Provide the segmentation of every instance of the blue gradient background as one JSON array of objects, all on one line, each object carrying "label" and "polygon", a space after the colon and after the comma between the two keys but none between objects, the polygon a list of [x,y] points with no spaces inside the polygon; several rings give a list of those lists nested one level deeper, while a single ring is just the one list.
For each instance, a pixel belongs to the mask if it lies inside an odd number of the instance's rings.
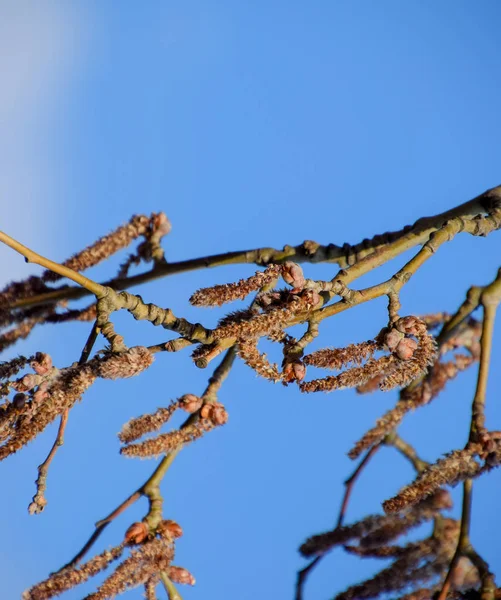
[{"label": "blue gradient background", "polygon": [[[501,183],[499,167],[501,45],[499,34],[501,4],[495,1],[313,2],[251,2],[41,2],[0,2],[3,93],[0,105],[4,134],[0,142],[2,227],[27,245],[59,261],[138,213],[165,210],[174,227],[164,244],[170,262],[235,249],[296,244],[310,238],[322,243],[355,242],[449,208]],[[308,534],[330,529],[335,520],[346,476],[354,469],[345,452],[396,399],[395,393],[360,396],[349,390],[326,396],[301,396],[296,389],[271,386],[238,361],[220,395],[230,414],[230,424],[184,450],[164,480],[165,513],[184,527],[175,563],[190,569],[198,580],[194,589],[181,589],[184,598],[292,598],[297,568],[305,566],[296,549]],[[2,464],[0,572],[3,598],[19,598],[23,590],[66,562],[90,535],[94,524],[148,477],[156,462],[121,459],[116,434],[128,418],[153,410],[186,392],[201,393],[210,373],[196,369],[186,353],[158,356],[151,370],[131,381],[97,383],[71,413],[65,443],[50,469],[46,512],[30,518],[25,510],[34,492],[35,469],[49,449],[57,429],[55,424],[30,446]],[[458,236],[422,268],[402,293],[402,315],[456,309],[469,285],[489,283],[499,266],[500,238],[495,234],[486,239]],[[462,374],[435,403],[407,417],[399,432],[429,461],[465,443],[476,372]],[[149,300],[211,326],[221,312],[190,308],[188,298],[196,288],[252,274],[252,265],[183,274],[134,289]],[[382,449],[357,485],[347,516],[348,522],[380,509],[380,503],[413,477],[409,465],[391,449]],[[472,541],[499,575],[499,471],[475,483]],[[306,599],[327,598],[376,571],[383,563],[359,560],[335,550],[313,574],[306,587]],[[314,347],[342,345],[371,338],[385,323],[384,299],[349,311],[324,324]],[[76,360],[89,331],[89,323],[39,328],[16,352],[48,351],[58,367]],[[489,382],[488,425],[500,430],[501,349],[498,327]],[[121,314],[114,320],[129,345],[165,341],[167,334]],[[143,516],[147,506],[143,500],[114,522],[95,546],[96,552],[118,542],[129,524]],[[40,271],[6,249],[0,248],[3,281]],[[363,287],[391,275],[410,254],[356,283]],[[308,277],[333,277],[335,266],[305,266]],[[65,598],[78,599],[95,588],[93,583],[69,592]],[[113,274],[112,267],[98,267],[88,274],[98,280]],[[460,489],[456,489],[454,514],[459,515]],[[124,597],[141,598],[137,588]]]}]

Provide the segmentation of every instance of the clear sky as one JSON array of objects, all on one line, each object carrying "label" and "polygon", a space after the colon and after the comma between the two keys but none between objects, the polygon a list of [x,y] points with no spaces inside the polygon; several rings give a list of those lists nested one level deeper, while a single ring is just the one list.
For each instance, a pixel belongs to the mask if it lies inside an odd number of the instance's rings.
[{"label": "clear sky", "polygon": [[[164,245],[171,261],[238,249],[296,244],[310,238],[323,243],[354,242],[455,206],[501,183],[499,166],[501,41],[499,35],[501,4],[495,0],[319,1],[191,2],[1,2],[0,7],[0,124],[2,229],[55,260],[61,260],[136,214],[164,210],[174,225]],[[182,452],[163,483],[167,515],[185,528],[175,561],[193,572],[198,585],[182,591],[184,598],[291,598],[297,569],[305,564],[296,549],[307,535],[329,529],[335,521],[345,479],[354,467],[345,454],[355,440],[395,401],[396,393],[358,396],[352,391],[310,397],[260,379],[238,362],[220,394],[230,413],[230,423]],[[2,466],[2,597],[10,599],[63,564],[86,540],[94,525],[149,475],[156,462],[120,458],[116,433],[127,419],[155,409],[186,392],[201,393],[210,373],[194,368],[188,354],[158,356],[154,366],[143,376],[121,383],[98,382],[70,415],[65,444],[50,467],[47,511],[31,518],[25,510],[34,492],[36,469],[53,441],[55,426]],[[499,266],[500,236],[483,239],[461,236],[444,246],[402,293],[403,315],[456,309],[469,285],[490,282]],[[475,376],[473,370],[454,382],[434,404],[407,418],[400,431],[427,461],[465,443]],[[187,298],[198,287],[237,279],[254,271],[250,266],[184,274],[133,290],[149,300],[211,326],[220,313],[191,308]],[[354,493],[347,520],[380,510],[380,503],[413,477],[409,466],[388,448],[376,457]],[[498,538],[500,473],[495,471],[474,485],[473,543],[501,576]],[[384,300],[346,312],[325,326],[315,346],[338,346],[371,338],[386,323]],[[308,583],[306,599],[326,599],[380,567],[336,552],[329,556]],[[48,351],[60,367],[75,361],[88,334],[88,323],[38,329],[17,352]],[[165,341],[166,333],[121,314],[115,321],[130,345]],[[142,517],[147,506],[142,501],[108,528],[95,549],[117,543],[130,523]],[[501,430],[501,372],[495,367],[489,380],[488,425]],[[40,270],[0,247],[1,276],[4,281]],[[307,277],[333,277],[335,266],[305,266]],[[380,281],[403,262],[363,279],[363,284]],[[95,588],[93,583],[66,594],[76,600]],[[493,366],[501,360],[501,339],[497,330]],[[112,276],[114,269],[98,268],[90,277]],[[124,597],[141,598],[137,589]]]}]

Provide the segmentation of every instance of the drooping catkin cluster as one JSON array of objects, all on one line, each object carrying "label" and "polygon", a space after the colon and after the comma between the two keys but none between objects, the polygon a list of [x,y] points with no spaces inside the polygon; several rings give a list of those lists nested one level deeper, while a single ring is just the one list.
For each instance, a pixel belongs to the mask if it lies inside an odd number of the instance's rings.
[{"label": "drooping catkin cluster", "polygon": [[[481,444],[469,444],[464,450],[456,450],[447,454],[435,463],[425,468],[412,483],[406,486],[394,497],[384,502],[383,507],[387,513],[396,513],[419,502],[436,491],[440,487],[444,485],[453,486],[459,482],[476,477],[486,468],[488,469],[498,465],[501,448],[501,444],[493,439],[493,444],[489,453],[483,453]],[[484,466],[480,458],[490,456],[491,463]]]},{"label": "drooping catkin cluster", "polygon": [[[47,303],[29,308],[19,308],[13,309],[12,305],[24,301],[29,302],[30,298],[48,293],[58,289],[50,285],[60,280],[60,275],[47,270],[40,276],[32,276],[22,281],[10,283],[0,291],[0,327],[10,329],[0,332],[0,352],[21,339],[26,338],[37,324],[56,323],[72,321],[88,321],[96,318],[96,310],[94,303],[83,309],[66,309],[66,303]],[[154,213],[149,217],[142,215],[133,216],[130,221],[66,260],[61,264],[77,272],[81,272],[108,259],[117,252],[127,247],[140,236],[145,239],[120,268],[118,278],[125,277],[130,265],[153,260],[158,261],[163,260],[163,251],[160,246],[161,238],[170,231],[171,225],[164,213]]]},{"label": "drooping catkin cluster", "polygon": [[[96,328],[105,338],[109,346],[87,362],[57,370],[49,356],[40,352],[28,359],[20,357],[0,367],[0,398],[6,398],[0,405],[0,460],[23,447],[59,415],[62,419],[54,448],[59,442],[69,410],[97,378],[115,379],[134,376],[151,366],[154,352],[167,349],[174,351],[198,344],[193,353],[196,365],[202,368],[224,351],[233,358],[236,354],[259,375],[275,382],[298,383],[304,393],[356,387],[360,392],[404,388],[396,405],[357,443],[349,455],[354,457],[369,449],[360,466],[371,457],[380,443],[389,445],[398,437],[393,432],[407,412],[431,401],[453,377],[479,359],[481,323],[469,318],[458,324],[454,321],[483,301],[476,287],[451,322],[447,314],[398,318],[400,285],[414,271],[416,260],[389,281],[369,289],[389,294],[389,324],[373,340],[340,348],[318,350],[304,357],[305,349],[318,334],[320,321],[334,314],[373,296],[365,290],[357,292],[346,287],[359,267],[350,273],[350,266],[372,253],[378,260],[392,241],[408,234],[408,230],[363,241],[352,253],[347,245],[339,273],[330,281],[306,280],[297,263],[271,264],[247,279],[196,291],[190,301],[196,306],[219,306],[257,292],[249,308],[231,313],[219,321],[214,331],[175,316],[171,310],[143,302],[140,297],[124,291],[115,292],[136,279],[123,281],[132,265],[154,260],[153,276],[165,272],[159,264],[165,261],[159,240],[171,230],[167,217],[162,213],[138,217],[62,263],[75,271],[83,271],[103,261],[139,237],[145,238],[119,267],[117,278],[107,287],[98,286],[97,301],[82,309],[69,309],[63,300],[65,288],[50,287],[60,276],[49,272],[6,287],[0,294],[0,327],[12,327],[0,334],[0,350],[27,336],[37,324],[96,320]],[[359,556],[392,559],[392,563],[375,576],[337,596],[343,600],[374,597],[407,589],[406,600],[429,600],[437,592],[457,546],[459,524],[443,516],[442,511],[450,506],[450,496],[441,486],[452,485],[498,466],[501,462],[501,432],[486,431],[482,421],[472,423],[470,441],[464,450],[454,451],[428,467],[402,442],[397,447],[419,472],[417,479],[384,504],[387,515],[376,515],[310,538],[300,549],[305,556],[321,557],[336,545],[344,545],[348,552]],[[148,599],[155,599],[158,581],[194,584],[194,578],[186,569],[173,565],[172,522],[162,521],[159,526],[159,487],[151,491],[152,478],[112,514],[118,515],[132,497],[143,495],[150,499],[150,510],[144,520],[129,527],[124,543],[77,568],[67,568],[30,590],[29,600],[49,598],[93,576],[122,555],[126,546],[137,546],[88,600],[111,598],[135,586],[143,585]],[[227,411],[216,399],[220,364],[202,397],[188,394],[153,413],[137,417],[125,424],[119,436],[124,456],[155,456],[177,449],[227,421]],[[178,333],[181,337],[159,346],[128,348],[109,318],[112,311],[124,309],[134,316]],[[264,265],[274,257],[296,254],[301,259],[318,255],[328,260],[339,253],[339,247],[306,242],[301,246],[276,254],[267,250],[244,253],[245,260]],[[469,228],[475,222],[475,236],[501,226],[500,190],[490,200],[483,198],[478,216],[462,218],[458,228]],[[454,593],[466,586],[478,586],[479,574],[466,555],[461,557],[451,583]],[[435,521],[431,537],[400,546],[394,541],[429,520]],[[282,345],[283,360],[279,368],[257,349],[261,336]],[[179,408],[191,414],[180,428],[139,442],[142,437],[159,431]],[[339,374],[304,383],[307,366],[339,370]],[[307,322],[308,328],[297,340],[284,332],[288,327]],[[434,337],[428,331],[442,325],[439,361]],[[426,218],[414,226],[419,234],[431,224]],[[280,275],[290,289],[273,289]],[[208,257],[187,264],[216,264]],[[343,517],[350,490],[348,486],[339,521]],[[321,310],[336,294],[341,301]],[[437,232],[450,226],[450,221],[437,225]],[[14,379],[29,364],[32,371]],[[445,353],[465,349],[446,359]],[[454,322],[453,337],[446,328]],[[347,483],[358,476],[358,467]]]},{"label": "drooping catkin cluster", "polygon": [[[168,233],[172,227],[164,213],[153,214],[149,217],[142,215],[134,215],[127,224],[119,227],[109,234],[100,238],[95,242],[83,250],[77,253],[61,264],[75,271],[80,272],[92,267],[107,259],[119,251],[127,247],[136,239],[141,236],[145,236],[147,240],[153,236],[160,237]],[[42,275],[41,279],[45,282],[53,282],[59,280],[61,276],[51,271],[46,270]]]},{"label": "drooping catkin cluster", "polygon": [[[51,423],[77,402],[98,377],[111,379],[131,377],[138,374],[152,364],[153,357],[147,349],[141,346],[132,348],[118,355],[110,354],[94,358],[90,361],[81,365],[77,364],[60,370],[52,366],[51,356],[40,352],[33,357],[30,363],[33,373],[29,373],[13,381],[8,381],[7,386],[16,392],[11,401],[7,401],[0,405],[0,461],[18,451],[43,431]],[[17,370],[21,363],[26,363],[29,359],[15,359],[3,367],[7,373]]]},{"label": "drooping catkin cluster", "polygon": [[129,554],[104,581],[95,592],[84,597],[88,600],[106,600],[143,584],[148,597],[155,598],[155,587],[159,583],[161,572],[165,573],[173,582],[194,585],[195,579],[187,569],[171,565],[175,550],[174,541],[183,534],[181,527],[173,520],[161,520],[152,531],[145,521],[133,523],[126,532],[124,540],[121,544],[94,557],[79,567],[70,565],[53,574],[46,580],[34,586],[23,594],[23,600],[47,600],[83,583],[102,571],[122,556],[127,547],[131,548]]},{"label": "drooping catkin cluster", "polygon": [[[411,589],[419,591],[425,583],[431,593],[428,599],[433,598],[433,593],[441,588],[441,581],[445,574],[453,557],[459,532],[459,523],[450,519],[444,519],[441,527],[442,531],[436,532],[429,537],[418,542],[411,542],[402,547],[396,546],[388,548],[386,553],[378,554],[373,552],[371,557],[378,558],[394,558],[393,562],[374,576],[358,584],[351,586],[343,592],[335,596],[335,600],[358,600],[368,598],[374,598]],[[472,569],[469,579],[454,583],[457,590],[478,585],[479,579],[477,571]],[[365,556],[362,552],[358,556]]]},{"label": "drooping catkin cluster", "polygon": [[[302,392],[325,392],[344,388],[359,387],[377,378],[379,389],[386,391],[400,386],[404,386],[424,372],[432,364],[436,354],[436,347],[433,337],[428,334],[424,322],[413,316],[400,318],[390,329],[384,328],[374,340],[357,344],[352,344],[345,348],[325,349],[313,353],[304,357],[305,364],[332,369],[340,369],[351,363],[361,365],[365,359],[365,364],[348,369],[337,375],[301,383],[300,388]],[[378,350],[385,350],[392,353],[378,358],[371,357]]]},{"label": "drooping catkin cluster", "polygon": [[146,414],[136,418],[132,419],[123,426],[121,431],[118,436],[120,441],[123,443],[130,443],[145,435],[161,428],[161,426],[167,422],[179,407],[179,402],[173,402],[168,407],[160,408],[153,414]]},{"label": "drooping catkin cluster", "polygon": [[[259,338],[266,336],[269,340],[282,343],[286,336],[284,330],[300,314],[306,317],[308,313],[322,305],[320,295],[312,288],[305,288],[307,281],[299,264],[288,262],[281,265],[269,265],[265,270],[236,283],[215,286],[197,291],[190,300],[194,305],[214,306],[246,297],[250,292],[260,290],[250,308],[232,312],[225,316],[211,333],[210,339],[215,341],[200,345],[192,352],[192,358],[199,367],[206,367],[208,362],[220,353],[224,347],[223,341],[231,339],[237,343],[237,355],[259,375],[274,382],[281,381],[285,384],[303,380],[305,373],[305,366],[301,359],[302,351],[292,354],[284,346],[284,358],[281,372],[276,364],[270,363],[266,355],[257,349]],[[269,289],[280,275],[293,289],[279,290]]]},{"label": "drooping catkin cluster", "polygon": [[137,549],[132,550],[129,555],[99,587],[96,592],[86,596],[86,600],[107,600],[145,583],[160,572],[168,570],[174,556],[174,548],[172,544],[172,540],[161,537],[157,537],[147,541]]},{"label": "drooping catkin cluster", "polygon": [[120,441],[125,444],[132,442],[149,433],[159,430],[164,424],[168,422],[177,409],[181,408],[190,413],[195,413],[203,406],[203,400],[193,394],[186,394],[178,400],[173,402],[168,406],[159,408],[155,413],[142,415],[142,416],[132,419],[124,425],[118,436]]},{"label": "drooping catkin cluster", "polygon": [[[431,367],[427,376],[418,381],[417,385],[403,390],[396,405],[385,414],[377,421],[375,426],[365,433],[349,452],[349,457],[353,459],[358,457],[364,451],[377,444],[400,424],[405,415],[409,412],[428,403],[438,396],[448,382],[457,376],[457,374],[471,366],[479,357],[479,340],[481,332],[481,327],[477,320],[469,319],[454,336],[441,346],[439,355],[443,356],[452,350],[462,349],[466,350],[467,354],[457,353],[448,361],[437,360]],[[357,391],[364,393],[370,392],[381,385],[383,378],[379,376],[357,387]]]},{"label": "drooping catkin cluster", "polygon": [[423,523],[432,519],[444,510],[452,507],[452,501],[447,491],[439,490],[432,496],[401,514],[389,515],[371,515],[351,525],[337,527],[331,531],[310,537],[299,549],[303,556],[317,556],[329,551],[336,546],[343,545],[352,540],[357,540],[361,549],[375,549],[383,547],[405,534],[411,529],[417,527]]},{"label": "drooping catkin cluster", "polygon": [[24,592],[23,596],[23,600],[48,600],[56,596],[85,582],[107,568],[112,562],[120,558],[125,548],[125,543],[105,551],[91,559],[79,567],[65,569],[53,574],[47,579],[41,582]]},{"label": "drooping catkin cluster", "polygon": [[[459,523],[445,517],[442,512],[452,507],[451,497],[445,489],[438,489],[434,494],[399,514],[385,515],[373,515],[347,526],[338,526],[334,530],[311,537],[300,548],[300,552],[307,557],[319,557],[328,552],[335,546],[343,546],[349,553],[365,558],[393,559],[392,563],[374,576],[361,583],[352,586],[335,597],[341,600],[352,600],[366,598],[375,598],[384,594],[399,592],[405,588],[417,590],[425,582],[433,592],[440,588],[441,581],[447,570],[455,550],[459,532]],[[420,541],[400,545],[394,544],[398,538],[433,518],[435,524],[432,535]],[[478,573],[469,562],[467,572],[468,576],[455,581],[455,590],[478,584]]]},{"label": "drooping catkin cluster", "polygon": [[183,534],[178,524],[170,520],[162,520],[156,527],[153,534],[145,522],[134,523],[129,527],[121,544],[94,557],[79,567],[69,566],[53,574],[46,580],[32,587],[24,593],[23,600],[48,600],[87,581],[105,569],[113,562],[121,558],[127,547],[131,548],[129,554],[104,581],[95,592],[86,596],[86,600],[107,600],[143,584],[150,598],[155,598],[154,590],[160,579],[160,573],[166,573],[169,578],[177,583],[194,585],[196,579],[185,569],[171,564],[174,557],[174,540]]},{"label": "drooping catkin cluster", "polygon": [[[208,402],[202,405],[200,409],[197,401],[192,402],[188,400],[184,408],[190,412],[195,412],[199,411],[198,416],[193,422],[187,424],[183,427],[167,433],[163,433],[153,438],[137,443],[130,443],[124,446],[120,450],[120,454],[130,457],[143,458],[153,457],[170,451],[201,438],[204,434],[218,426],[223,425],[228,421],[228,414],[223,405],[217,402]],[[143,420],[139,416],[141,426],[149,420]],[[186,396],[193,396],[191,393]]]}]

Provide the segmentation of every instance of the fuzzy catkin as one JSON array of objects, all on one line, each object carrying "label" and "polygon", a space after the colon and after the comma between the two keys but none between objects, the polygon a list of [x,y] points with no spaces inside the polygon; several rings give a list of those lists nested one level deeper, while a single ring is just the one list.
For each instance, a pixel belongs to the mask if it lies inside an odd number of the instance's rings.
[{"label": "fuzzy catkin", "polygon": [[219,306],[239,299],[243,299],[252,292],[258,290],[276,280],[281,272],[281,266],[273,264],[266,267],[265,271],[260,271],[248,278],[242,279],[235,283],[222,284],[200,289],[193,294],[190,298],[190,303],[195,306]]},{"label": "fuzzy catkin", "polygon": [[300,385],[300,391],[308,393],[322,391],[332,391],[338,389],[356,387],[373,378],[390,367],[396,359],[392,354],[388,356],[384,356],[378,359],[369,359],[366,364],[360,367],[354,367],[337,375],[302,383]]},{"label": "fuzzy catkin", "polygon": [[110,355],[97,364],[97,374],[102,378],[109,379],[128,378],[137,375],[149,367],[154,362],[154,356],[146,347],[140,346],[136,346],[124,352]]},{"label": "fuzzy catkin", "polygon": [[433,493],[440,487],[444,485],[453,485],[466,479],[471,478],[479,474],[481,470],[481,464],[473,457],[476,453],[476,446],[466,449],[451,452],[434,464],[427,467],[417,477],[414,482],[404,487],[397,495],[382,504],[386,513],[395,513],[418,502]]},{"label": "fuzzy catkin", "polygon": [[110,563],[118,559],[122,554],[125,546],[121,544],[94,557],[79,567],[71,568],[67,568],[51,575],[47,580],[43,581],[23,593],[23,600],[48,600],[86,581],[108,567]]},{"label": "fuzzy catkin", "polygon": [[167,433],[158,435],[157,437],[138,443],[126,445],[119,450],[121,454],[128,457],[154,457],[200,438],[206,432],[213,428],[213,424],[209,420],[205,419],[184,428]]},{"label": "fuzzy catkin", "polygon": [[118,435],[119,440],[123,443],[129,443],[138,439],[146,434],[160,429],[163,424],[165,424],[179,407],[179,402],[174,402],[165,408],[161,407],[151,414],[146,414],[131,420],[122,426],[122,430]]},{"label": "fuzzy catkin", "polygon": [[260,353],[257,347],[257,339],[248,339],[239,341],[237,352],[238,356],[243,359],[245,363],[255,371],[258,375],[276,382],[281,379],[281,375],[276,364],[269,363],[265,353]]},{"label": "fuzzy catkin", "polygon": [[373,355],[378,348],[377,341],[370,340],[365,342],[357,344],[351,344],[343,348],[322,349],[305,356],[303,360],[305,364],[317,367],[338,370],[349,363],[353,363],[359,366],[365,360]]},{"label": "fuzzy catkin", "polygon": [[[119,227],[114,231],[107,235],[100,238],[95,242],[83,250],[77,253],[62,263],[63,265],[77,272],[83,271],[101,262],[127,246],[138,237],[146,232],[150,223],[150,218],[144,215],[135,215],[130,219],[129,223]],[[42,275],[42,280],[53,282],[57,281],[63,277],[47,269]]]},{"label": "fuzzy catkin", "polygon": [[121,563],[111,575],[106,578],[97,591],[85,597],[85,600],[106,600],[145,583],[161,571],[167,570],[174,556],[173,546],[161,538],[156,538],[141,546],[136,550],[131,551],[130,556]]}]

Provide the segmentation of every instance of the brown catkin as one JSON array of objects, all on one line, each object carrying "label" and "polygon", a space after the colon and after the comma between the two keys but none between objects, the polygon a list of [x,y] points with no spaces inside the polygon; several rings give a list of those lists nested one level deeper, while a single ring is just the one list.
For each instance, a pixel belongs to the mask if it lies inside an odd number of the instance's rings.
[{"label": "brown catkin", "polygon": [[300,390],[307,393],[322,391],[332,391],[338,389],[356,387],[373,378],[378,374],[392,366],[393,362],[397,359],[392,355],[384,356],[378,359],[369,359],[366,364],[360,367],[354,367],[345,371],[338,375],[301,383]]},{"label": "brown catkin", "polygon": [[[60,415],[67,409],[71,408],[74,404],[94,382],[96,378],[96,366],[97,362],[95,359],[83,365],[79,365],[61,370],[53,381],[49,382],[45,390],[39,389],[34,395],[31,405],[32,413],[30,418],[23,418],[17,423],[11,436],[0,448],[0,461],[16,452],[32,440]],[[41,400],[36,399],[38,394]]]},{"label": "brown catkin", "polygon": [[[138,237],[145,234],[150,224],[150,218],[144,215],[134,215],[129,222],[109,234],[100,238],[95,242],[83,250],[77,253],[62,263],[65,266],[77,272],[83,271],[101,262],[127,246]],[[42,274],[42,280],[54,282],[62,278],[62,276],[48,270]]]},{"label": "brown catkin", "polygon": [[213,428],[214,424],[206,418],[182,429],[159,435],[156,437],[139,443],[127,445],[121,448],[120,453],[125,456],[130,457],[154,457],[200,438],[206,432]]},{"label": "brown catkin", "polygon": [[362,437],[348,453],[349,458],[354,459],[360,456],[360,454],[378,443],[399,424],[406,413],[410,408],[406,406],[402,403],[398,403],[394,408],[389,411],[378,420],[375,426],[366,433]]},{"label": "brown catkin", "polygon": [[235,283],[222,284],[200,289],[193,294],[190,299],[190,303],[196,306],[219,306],[232,301],[245,298],[250,293],[258,290],[276,280],[281,271],[281,266],[272,264],[267,267],[264,271],[259,271],[254,275],[246,279],[242,279]]},{"label": "brown catkin", "polygon": [[179,402],[174,402],[165,408],[160,408],[152,414],[146,414],[131,420],[123,426],[122,430],[118,435],[119,440],[123,443],[129,443],[141,437],[146,434],[160,429],[162,425],[166,423],[180,406]]},{"label": "brown catkin", "polygon": [[9,379],[15,375],[30,362],[35,358],[32,356],[27,358],[23,356],[19,356],[9,361],[0,364],[0,379]]},{"label": "brown catkin", "polygon": [[247,338],[239,342],[237,352],[247,365],[253,369],[258,375],[276,382],[281,379],[281,375],[276,364],[271,364],[264,353],[260,353],[257,347],[257,339]]},{"label": "brown catkin", "polygon": [[77,586],[107,568],[110,563],[116,560],[122,555],[124,548],[124,543],[96,556],[77,568],[67,568],[53,574],[46,580],[36,585],[23,593],[23,600],[47,600]]},{"label": "brown catkin", "polygon": [[357,344],[351,344],[344,348],[322,349],[305,356],[303,360],[305,364],[317,367],[338,370],[349,363],[353,363],[359,365],[365,360],[373,355],[378,348],[378,342],[371,340]]},{"label": "brown catkin", "polygon": [[437,355],[437,349],[435,341],[433,337],[425,332],[418,336],[418,346],[413,355],[409,360],[401,360],[395,369],[390,372],[381,382],[379,386],[382,391],[387,391],[397,387],[401,387],[405,386],[422,374],[432,365]]},{"label": "brown catkin", "polygon": [[432,553],[433,542],[429,540],[408,544],[405,550],[389,567],[384,569],[371,578],[359,584],[350,587],[344,592],[335,596],[336,600],[360,600],[368,598],[374,598],[385,593],[398,591],[414,583],[430,579],[434,573],[427,562],[418,567],[423,560]]},{"label": "brown catkin", "polygon": [[413,483],[406,486],[394,497],[384,502],[383,507],[386,513],[395,513],[415,504],[436,491],[440,487],[444,485],[453,485],[466,479],[474,477],[480,473],[481,465],[473,458],[478,448],[474,445],[467,449],[451,452],[434,464],[427,467],[420,473]]},{"label": "brown catkin", "polygon": [[174,552],[172,545],[161,538],[156,538],[141,546],[136,550],[131,551],[130,556],[120,564],[112,574],[106,578],[97,591],[85,597],[85,600],[106,600],[122,593],[128,590],[144,584],[161,571],[167,571],[173,558]]},{"label": "brown catkin", "polygon": [[97,372],[98,376],[107,379],[128,378],[137,375],[149,367],[153,363],[154,357],[152,353],[145,347],[141,346],[136,346],[124,352],[113,354],[101,360],[98,365]]},{"label": "brown catkin", "polygon": [[276,308],[263,314],[259,314],[247,321],[232,323],[215,329],[212,333],[213,337],[217,340],[228,338],[242,339],[256,337],[273,334],[278,330],[283,329],[298,313],[310,311],[312,307],[308,295],[304,293],[304,296],[293,296],[290,301],[285,306]]}]

